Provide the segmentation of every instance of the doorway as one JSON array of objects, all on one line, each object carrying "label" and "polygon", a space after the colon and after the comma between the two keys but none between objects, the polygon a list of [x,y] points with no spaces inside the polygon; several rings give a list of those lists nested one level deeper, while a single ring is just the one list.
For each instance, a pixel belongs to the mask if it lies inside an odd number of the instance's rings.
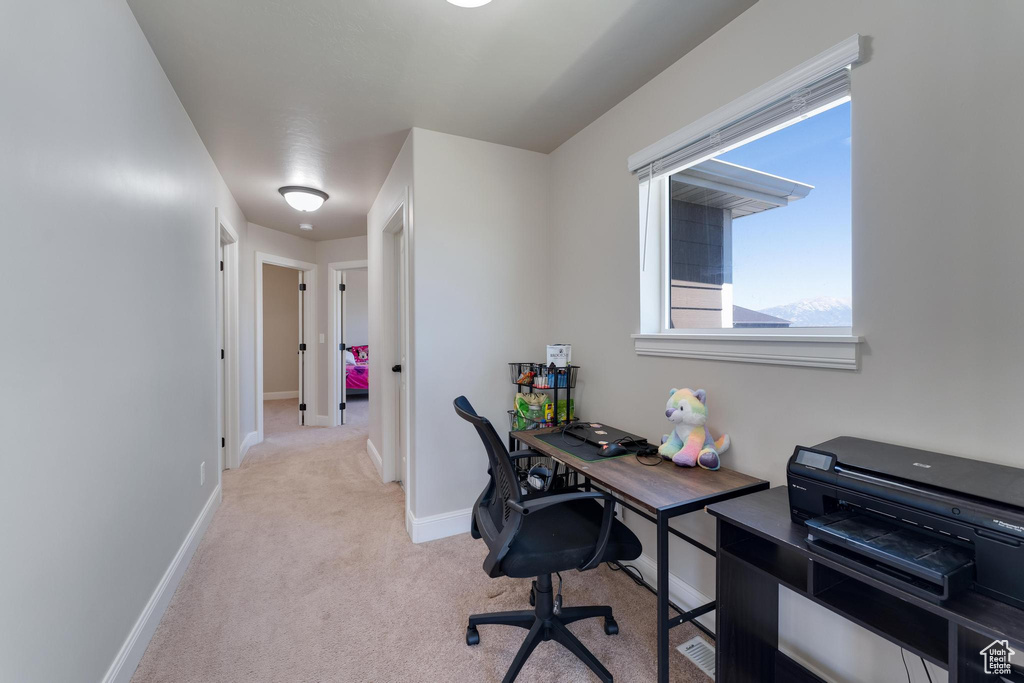
[{"label": "doorway", "polygon": [[368,265],[366,259],[361,261],[333,262],[328,265],[331,276],[330,286],[328,375],[330,379],[329,400],[331,407],[330,426],[346,425],[346,413],[352,408],[351,401],[364,402],[368,397],[369,383],[368,304]]},{"label": "doorway", "polygon": [[[255,319],[256,373],[256,403],[257,443],[265,439],[264,398],[271,400],[290,400],[294,394],[294,411],[288,419],[298,426],[315,426],[317,422],[317,393],[315,339],[316,335],[316,265],[257,251],[255,267],[256,293]],[[284,275],[291,279],[288,286],[293,292],[288,297],[294,304],[295,320],[290,329],[285,329],[279,321],[264,321],[265,288],[270,282],[265,283],[264,265],[288,270]],[[294,337],[293,351],[288,351],[287,366],[282,368],[282,372],[290,372],[289,367],[294,369],[296,388],[279,389],[275,387],[272,393],[266,394],[265,352],[268,348],[267,333],[272,324],[274,334],[281,332]]]},{"label": "doorway", "polygon": [[301,307],[304,294],[302,271],[263,263],[263,360],[265,429],[267,433],[276,433],[304,425],[303,397],[301,376],[304,360]]},{"label": "doorway", "polygon": [[239,318],[238,279],[239,250],[238,234],[217,209],[215,217],[216,326],[219,350],[218,371],[218,411],[217,420],[219,435],[218,471],[238,467],[240,463],[239,396],[238,322]]},{"label": "doorway", "polygon": [[379,351],[381,362],[373,364],[383,373],[378,384],[381,389],[380,407],[382,430],[381,474],[384,481],[398,481],[407,491],[407,508],[411,505],[413,488],[412,475],[413,441],[410,437],[413,420],[410,397],[413,391],[412,357],[409,352],[409,317],[410,313],[407,203],[402,203],[393,213],[382,233],[381,253],[383,266],[381,276],[382,288],[381,347]]}]

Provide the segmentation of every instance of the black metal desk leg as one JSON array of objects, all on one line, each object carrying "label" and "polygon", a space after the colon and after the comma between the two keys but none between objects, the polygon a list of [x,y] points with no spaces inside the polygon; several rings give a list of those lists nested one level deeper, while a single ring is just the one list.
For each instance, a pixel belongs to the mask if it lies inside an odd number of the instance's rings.
[{"label": "black metal desk leg", "polygon": [[659,683],[668,683],[669,679],[669,545],[669,520],[664,512],[659,510],[657,514],[657,643],[658,677]]}]

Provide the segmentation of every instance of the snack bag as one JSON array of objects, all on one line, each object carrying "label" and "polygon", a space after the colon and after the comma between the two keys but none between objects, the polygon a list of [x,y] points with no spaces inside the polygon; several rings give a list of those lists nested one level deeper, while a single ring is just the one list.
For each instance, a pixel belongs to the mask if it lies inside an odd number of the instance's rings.
[{"label": "snack bag", "polygon": [[514,403],[514,408],[515,414],[513,428],[515,430],[521,430],[534,429],[538,427],[538,423],[530,417],[532,407],[536,411],[536,406],[541,406],[544,400],[544,396],[540,394],[518,393],[515,398]]}]

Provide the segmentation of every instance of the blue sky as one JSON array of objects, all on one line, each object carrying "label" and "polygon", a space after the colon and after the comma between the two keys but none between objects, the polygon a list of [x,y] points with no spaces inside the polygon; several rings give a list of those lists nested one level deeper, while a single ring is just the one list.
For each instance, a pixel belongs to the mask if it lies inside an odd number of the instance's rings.
[{"label": "blue sky", "polygon": [[756,310],[822,296],[850,299],[851,295],[850,102],[825,112],[719,156],[718,159],[813,185],[813,189],[807,197],[788,206],[735,220],[733,224],[733,262],[734,304]]}]

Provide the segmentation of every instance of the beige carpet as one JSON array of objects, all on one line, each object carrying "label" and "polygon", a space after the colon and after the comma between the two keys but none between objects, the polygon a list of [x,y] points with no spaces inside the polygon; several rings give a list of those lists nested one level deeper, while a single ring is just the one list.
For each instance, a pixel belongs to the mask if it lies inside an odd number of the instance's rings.
[{"label": "beige carpet", "polygon": [[[486,547],[466,534],[419,545],[410,542],[404,526],[404,494],[397,484],[382,485],[366,453],[366,400],[350,400],[350,425],[338,428],[299,428],[295,423],[296,401],[266,402],[266,442],[251,449],[241,469],[223,473],[224,498],[135,674],[135,683],[164,681],[194,683],[297,681],[403,682],[500,682],[527,631],[512,627],[480,626],[481,644],[472,648],[464,644],[465,622],[469,613],[528,608],[528,580],[488,579],[481,568]],[[655,681],[655,599],[624,576],[602,567],[586,573],[563,572],[565,605],[611,604],[620,627],[619,636],[604,636],[601,619],[579,622],[569,627],[620,681]],[[569,682],[598,680],[577,660],[553,641],[539,645],[517,680],[524,682]],[[700,671],[672,649],[673,681],[707,681]],[[689,625],[672,630],[673,647],[698,633]]]}]

